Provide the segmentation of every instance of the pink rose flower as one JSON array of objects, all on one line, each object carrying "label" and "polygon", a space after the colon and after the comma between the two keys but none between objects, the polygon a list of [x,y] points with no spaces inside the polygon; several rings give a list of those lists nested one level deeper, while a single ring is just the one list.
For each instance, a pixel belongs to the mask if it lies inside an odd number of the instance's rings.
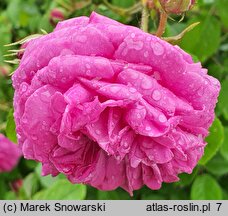
[{"label": "pink rose flower", "polygon": [[154,190],[161,187],[162,182],[173,182],[178,181],[178,174],[184,172],[190,174],[203,154],[205,144],[204,139],[208,134],[208,130],[214,119],[214,111],[221,84],[214,78],[206,74],[207,70],[202,68],[201,63],[194,63],[190,55],[186,53],[177,46],[173,46],[162,40],[135,27],[124,25],[92,12],[91,17],[80,17],[60,22],[52,33],[30,41],[26,48],[20,64],[13,77],[15,92],[14,102],[16,123],[19,143],[26,158],[40,161],[43,165],[42,175],[64,173],[72,183],[82,183],[89,184],[101,190],[113,190],[120,186],[131,193],[145,185]]},{"label": "pink rose flower", "polygon": [[0,173],[3,172],[8,172],[10,171],[16,166],[21,155],[21,152],[17,145],[16,145],[10,141],[1,134],[0,135]]}]

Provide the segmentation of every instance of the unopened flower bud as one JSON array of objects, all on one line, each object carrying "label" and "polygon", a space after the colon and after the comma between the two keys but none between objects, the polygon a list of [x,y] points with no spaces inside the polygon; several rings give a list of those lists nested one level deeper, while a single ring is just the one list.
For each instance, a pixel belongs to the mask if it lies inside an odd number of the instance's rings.
[{"label": "unopened flower bud", "polygon": [[0,65],[0,76],[6,77],[7,76],[10,74],[10,66],[6,65]]},{"label": "unopened flower bud", "polygon": [[161,5],[164,10],[168,13],[180,14],[185,12],[191,9],[195,3],[195,0],[159,0]]},{"label": "unopened flower bud", "polygon": [[65,18],[65,14],[63,9],[61,8],[55,8],[51,10],[50,15],[50,20],[51,24],[55,26],[58,22],[64,20]]}]

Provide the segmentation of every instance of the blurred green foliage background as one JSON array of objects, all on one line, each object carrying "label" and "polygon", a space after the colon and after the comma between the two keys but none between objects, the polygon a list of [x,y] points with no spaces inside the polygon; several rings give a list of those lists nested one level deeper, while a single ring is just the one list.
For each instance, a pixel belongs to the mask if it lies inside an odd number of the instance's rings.
[{"label": "blurred green foliage background", "polygon": [[[193,56],[195,61],[201,61],[204,67],[208,68],[209,74],[219,79],[222,85],[222,89],[216,111],[216,118],[210,130],[210,135],[207,139],[208,145],[205,150],[205,154],[191,175],[183,174],[180,175],[180,181],[172,184],[163,184],[163,188],[158,191],[153,191],[145,187],[140,190],[135,192],[133,198],[121,189],[109,192],[100,191],[88,186],[82,185],[73,185],[67,181],[63,175],[53,178],[49,176],[45,177],[41,177],[41,165],[35,162],[22,159],[16,168],[10,173],[6,173],[0,174],[0,199],[228,199],[228,80],[228,4],[228,0],[198,0],[196,6],[190,11],[186,13],[183,21],[177,22],[182,18],[179,16],[171,16],[168,22],[166,29],[165,36],[174,36],[178,34],[189,25],[195,22],[201,22],[198,26],[184,36],[179,45]],[[52,31],[58,19],[62,16],[66,19],[72,17],[84,15],[88,15],[94,10],[99,13],[124,23],[140,27],[141,11],[136,0],[113,0],[109,1],[110,5],[101,0],[5,0],[0,0],[0,132],[6,134],[12,141],[16,142],[15,129],[12,112],[13,90],[9,75],[16,67],[5,63],[3,55],[7,53],[7,48],[2,45],[16,41],[31,34],[38,33],[43,29],[48,32]],[[151,10],[149,20],[149,29],[151,33],[155,33],[158,23],[158,12]],[[59,18],[53,17],[52,12],[55,8],[62,13]]]}]

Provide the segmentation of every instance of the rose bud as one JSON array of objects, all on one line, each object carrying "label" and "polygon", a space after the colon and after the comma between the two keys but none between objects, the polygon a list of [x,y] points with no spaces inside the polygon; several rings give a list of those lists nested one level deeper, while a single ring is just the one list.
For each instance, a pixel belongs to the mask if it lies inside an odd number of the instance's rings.
[{"label": "rose bud", "polygon": [[18,179],[10,183],[10,185],[13,191],[17,193],[17,191],[18,193],[23,184],[23,180],[22,179]]},{"label": "rose bud", "polygon": [[195,3],[195,0],[159,0],[161,5],[164,10],[168,13],[180,14],[185,12],[191,9]]},{"label": "rose bud", "polygon": [[60,21],[64,20],[65,18],[65,13],[63,9],[61,8],[55,8],[53,9],[52,9],[50,13],[50,17],[49,19],[51,24],[54,26]]},{"label": "rose bud", "polygon": [[7,76],[10,74],[10,66],[6,65],[0,65],[0,76],[6,77]]}]

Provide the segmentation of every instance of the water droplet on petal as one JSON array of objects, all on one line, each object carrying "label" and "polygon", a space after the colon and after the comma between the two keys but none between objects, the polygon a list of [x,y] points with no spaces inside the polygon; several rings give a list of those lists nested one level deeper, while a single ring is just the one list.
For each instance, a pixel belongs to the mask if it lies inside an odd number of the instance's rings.
[{"label": "water droplet on petal", "polygon": [[91,68],[90,64],[86,64],[86,68],[89,69]]},{"label": "water droplet on petal", "polygon": [[40,95],[40,99],[44,102],[49,102],[50,101],[50,97],[51,95],[49,91],[44,91],[46,92],[42,92]]},{"label": "water droplet on petal", "polygon": [[129,145],[127,141],[126,140],[123,144],[124,147],[127,148],[129,147]]},{"label": "water droplet on petal", "polygon": [[117,114],[113,114],[113,118],[115,119],[119,119],[119,115]]},{"label": "water droplet on petal", "polygon": [[127,42],[127,44],[128,48],[137,50],[141,50],[143,47],[143,42],[141,41],[134,41],[131,39],[130,38]]},{"label": "water droplet on petal", "polygon": [[64,167],[63,170],[64,173],[68,173],[70,170],[70,168],[66,167]]},{"label": "water droplet on petal", "polygon": [[96,134],[99,135],[101,134],[101,131],[97,129],[96,131],[95,129]]},{"label": "water droplet on petal", "polygon": [[112,86],[111,88],[110,86],[110,91],[113,93],[117,93],[120,89],[120,87],[116,86]]},{"label": "water droplet on petal", "polygon": [[116,158],[118,161],[122,158],[118,155]]},{"label": "water droplet on petal", "polygon": [[135,72],[132,72],[130,76],[132,80],[133,79],[138,79],[139,75]]},{"label": "water droplet on petal", "polygon": [[151,127],[150,126],[146,126],[145,130],[146,128],[146,131],[150,131],[151,129]]},{"label": "water droplet on petal", "polygon": [[24,83],[22,83],[20,89],[21,93],[23,93],[27,91],[28,85]]},{"label": "water droplet on petal", "polygon": [[164,54],[164,47],[158,42],[154,42],[156,43],[152,42],[151,45],[152,48],[155,55],[159,55],[157,56]]},{"label": "water droplet on petal", "polygon": [[135,116],[139,119],[141,119],[141,115],[139,113]]},{"label": "water droplet on petal", "polygon": [[149,54],[148,51],[145,51],[144,53],[144,57],[147,58]]},{"label": "water droplet on petal", "polygon": [[49,71],[48,75],[52,78],[55,79],[56,77],[56,73],[54,71],[50,70]]},{"label": "water droplet on petal", "polygon": [[62,83],[66,83],[66,78],[63,78],[61,79]]},{"label": "water droplet on petal", "polygon": [[159,114],[159,120],[162,124],[163,123],[167,121],[167,117],[166,119],[165,115],[161,114],[160,116]]},{"label": "water droplet on petal", "polygon": [[91,70],[87,70],[86,73],[87,76],[90,76],[91,74]]},{"label": "water droplet on petal", "polygon": [[152,37],[151,39],[151,36],[149,36],[145,39],[148,41],[151,41]]},{"label": "water droplet on petal", "polygon": [[141,41],[137,41],[139,42],[135,42],[134,47],[135,50],[141,50],[143,47],[143,42]]},{"label": "water droplet on petal", "polygon": [[31,136],[32,140],[37,140],[38,139],[37,136],[33,135]]},{"label": "water droplet on petal", "polygon": [[197,93],[199,96],[203,96],[204,92],[204,90],[203,86],[201,87],[200,88],[197,92]]},{"label": "water droplet on petal", "polygon": [[136,89],[131,87],[130,89],[129,87],[129,91],[132,93],[135,93],[137,90]]},{"label": "water droplet on petal", "polygon": [[158,90],[154,90],[152,94],[152,98],[156,101],[159,101],[161,98],[161,92]]},{"label": "water droplet on petal", "polygon": [[145,89],[151,89],[153,85],[152,81],[149,79],[143,79],[141,85],[142,88]]},{"label": "water droplet on petal", "polygon": [[33,76],[37,73],[34,71],[32,71],[30,72],[31,76]]},{"label": "water droplet on petal", "polygon": [[28,123],[28,119],[26,118],[22,118],[22,123],[27,124]]},{"label": "water droplet on petal", "polygon": [[131,37],[134,38],[135,38],[135,33],[131,33]]},{"label": "water droplet on petal", "polygon": [[128,52],[128,49],[126,48],[122,51],[121,55],[122,53],[122,56],[126,56]]},{"label": "water droplet on petal", "polygon": [[36,65],[38,69],[40,67],[40,63],[38,59],[37,61],[37,64]]},{"label": "water droplet on petal", "polygon": [[182,145],[184,144],[184,141],[181,137],[178,141],[179,144]]}]

